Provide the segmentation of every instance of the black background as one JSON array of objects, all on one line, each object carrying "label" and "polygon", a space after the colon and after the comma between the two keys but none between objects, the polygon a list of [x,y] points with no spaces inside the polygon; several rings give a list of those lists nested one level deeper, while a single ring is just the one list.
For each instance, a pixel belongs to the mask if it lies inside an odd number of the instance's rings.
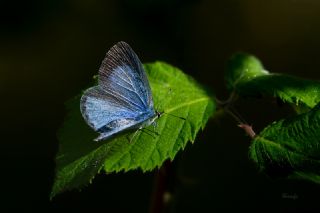
[{"label": "black background", "polygon": [[[162,60],[177,66],[203,84],[208,86],[222,99],[227,97],[223,77],[226,61],[235,51],[248,51],[261,59],[267,69],[273,72],[288,73],[306,78],[319,79],[320,15],[320,1],[312,0],[226,0],[222,1],[204,0],[120,0],[116,1],[49,0],[45,1],[0,1],[0,51],[1,143],[0,208],[8,210],[19,209],[54,211],[66,209],[81,210],[100,210],[104,212],[148,212],[154,173],[143,174],[138,171],[123,174],[99,175],[91,185],[80,192],[76,191],[63,193],[50,202],[48,198],[54,175],[54,157],[58,148],[56,132],[65,117],[64,102],[84,89],[96,73],[107,50],[118,41],[122,40],[129,43],[143,62]],[[228,116],[208,122],[207,128],[199,135],[195,144],[187,146],[186,150],[178,155],[174,163],[177,174],[172,212],[218,212],[230,210],[245,210],[249,212],[293,212],[320,211],[320,187],[315,184],[299,181],[271,179],[258,172],[253,163],[248,160],[248,148],[251,142]],[[238,104],[238,110],[258,131],[274,119],[287,116],[289,111],[286,107],[279,107],[271,101],[259,101],[247,100]],[[298,197],[294,199],[287,198],[284,194]]]}]

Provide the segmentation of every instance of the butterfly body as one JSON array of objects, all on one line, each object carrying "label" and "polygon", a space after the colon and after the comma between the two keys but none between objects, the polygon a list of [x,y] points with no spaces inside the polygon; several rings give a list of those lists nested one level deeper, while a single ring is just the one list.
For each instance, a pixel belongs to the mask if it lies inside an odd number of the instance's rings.
[{"label": "butterfly body", "polygon": [[124,42],[119,42],[109,50],[99,69],[98,85],[90,88],[86,90],[81,98],[80,105],[80,109],[83,116],[88,125],[101,134],[95,141],[104,140],[127,130],[140,129],[155,122],[156,118],[160,117],[160,113],[157,113],[154,109],[151,91],[146,74],[140,61],[129,45]]}]

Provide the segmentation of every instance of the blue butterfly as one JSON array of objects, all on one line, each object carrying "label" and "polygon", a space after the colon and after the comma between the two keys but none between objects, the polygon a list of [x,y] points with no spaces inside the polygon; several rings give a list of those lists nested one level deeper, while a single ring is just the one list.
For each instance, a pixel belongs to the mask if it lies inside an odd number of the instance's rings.
[{"label": "blue butterfly", "polygon": [[81,113],[88,125],[100,134],[94,141],[104,140],[124,131],[134,129],[141,129],[154,123],[156,119],[160,117],[162,113],[155,111],[150,87],[142,64],[136,54],[126,42],[117,42],[107,53],[99,69],[98,85],[87,89],[81,97],[80,106]]}]

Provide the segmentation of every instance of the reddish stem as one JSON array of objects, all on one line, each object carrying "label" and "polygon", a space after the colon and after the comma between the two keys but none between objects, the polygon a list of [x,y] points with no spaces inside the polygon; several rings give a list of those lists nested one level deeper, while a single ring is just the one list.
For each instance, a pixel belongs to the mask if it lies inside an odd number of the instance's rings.
[{"label": "reddish stem", "polygon": [[252,126],[247,124],[242,123],[237,126],[241,128],[246,132],[246,134],[252,138],[253,139],[256,135],[256,134],[253,129]]}]

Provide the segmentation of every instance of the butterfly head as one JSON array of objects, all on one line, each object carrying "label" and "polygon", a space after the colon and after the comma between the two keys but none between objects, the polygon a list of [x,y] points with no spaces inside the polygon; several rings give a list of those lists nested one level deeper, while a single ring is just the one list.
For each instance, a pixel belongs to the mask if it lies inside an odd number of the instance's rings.
[{"label": "butterfly head", "polygon": [[164,112],[155,111],[157,112],[155,112],[158,119],[159,118],[160,118]]}]

